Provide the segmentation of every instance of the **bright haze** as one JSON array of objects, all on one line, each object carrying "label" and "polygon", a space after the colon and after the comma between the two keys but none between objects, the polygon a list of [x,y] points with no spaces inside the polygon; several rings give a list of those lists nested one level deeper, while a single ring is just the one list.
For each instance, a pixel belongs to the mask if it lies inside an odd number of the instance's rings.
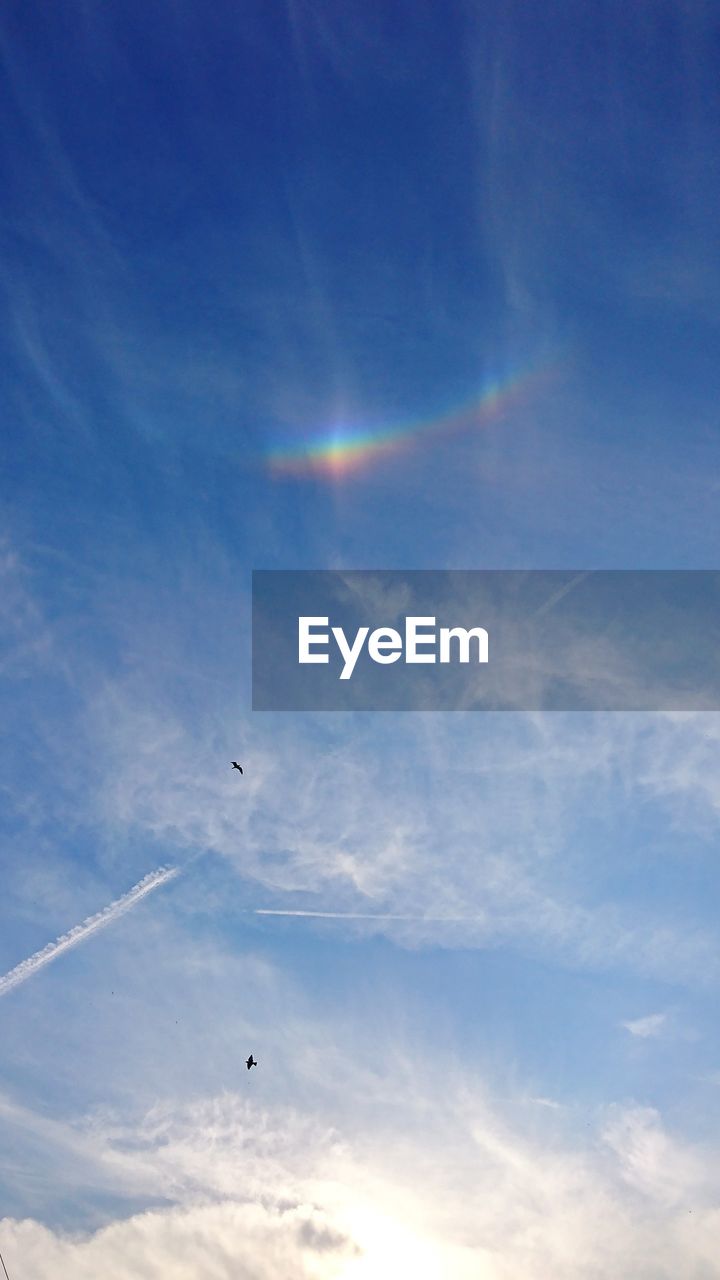
[{"label": "bright haze", "polygon": [[550,568],[714,569],[719,545],[718,320],[719,97],[717,8],[710,3],[457,0],[7,1],[0,16],[3,432],[0,575],[2,709],[0,963],[0,1249],[11,1280],[289,1280],[610,1280],[716,1276],[720,1191],[720,946],[717,929],[720,721],[714,714],[251,713],[250,576],[252,568]]}]

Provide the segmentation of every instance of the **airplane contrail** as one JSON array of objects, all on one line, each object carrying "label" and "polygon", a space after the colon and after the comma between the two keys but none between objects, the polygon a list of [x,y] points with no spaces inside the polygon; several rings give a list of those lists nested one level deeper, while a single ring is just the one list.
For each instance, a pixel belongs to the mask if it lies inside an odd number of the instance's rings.
[{"label": "airplane contrail", "polygon": [[573,590],[590,575],[590,571],[584,571],[579,573],[569,582],[565,584],[553,593],[530,617],[535,618],[542,616],[551,609],[566,595]]},{"label": "airplane contrail", "polygon": [[298,917],[305,918],[396,921],[406,921],[420,923],[476,923],[485,918],[477,915],[471,916],[425,916],[414,914],[401,914],[317,911],[306,910],[254,909],[252,914],[267,916]]},{"label": "airplane contrail", "polygon": [[147,875],[125,894],[63,935],[23,961],[0,978],[0,998],[29,978],[41,968],[55,960],[58,956],[81,942],[125,913],[151,892],[179,874],[179,868],[160,868]]}]

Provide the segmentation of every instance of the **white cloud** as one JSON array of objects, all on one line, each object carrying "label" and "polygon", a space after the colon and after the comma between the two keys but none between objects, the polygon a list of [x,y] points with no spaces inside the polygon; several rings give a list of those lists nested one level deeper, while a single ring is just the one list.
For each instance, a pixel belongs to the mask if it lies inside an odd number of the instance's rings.
[{"label": "white cloud", "polygon": [[[605,864],[624,855],[611,847],[584,848],[594,812],[612,829],[613,814],[630,799],[668,815],[667,830],[678,835],[673,858],[685,856],[680,831],[716,828],[720,807],[714,762],[720,718],[712,716],[553,716],[416,715],[385,721],[339,717],[322,726],[312,718],[286,717],[246,720],[240,698],[224,697],[209,668],[187,664],[188,672],[206,678],[202,707],[178,700],[183,651],[172,649],[173,681],[162,678],[169,654],[154,643],[143,645],[144,622],[137,618],[119,628],[120,642],[145,652],[144,666],[123,680],[100,680],[91,661],[75,697],[77,716],[70,733],[62,784],[38,799],[33,820],[45,804],[66,822],[92,822],[112,840],[152,836],[159,859],[214,851],[263,892],[258,907],[336,913],[346,918],[336,926],[358,934],[384,932],[403,945],[490,946],[509,941],[591,968],[621,968],[676,981],[716,982],[720,972],[717,939],[703,920],[681,922],[661,905],[655,910],[601,887]],[[230,774],[229,760],[243,756],[246,777]],[[44,722],[37,731],[45,739],[51,730]],[[643,850],[629,850],[639,864]]]},{"label": "white cloud", "polygon": [[23,679],[36,672],[48,659],[52,650],[52,635],[32,588],[32,576],[15,546],[8,537],[0,535],[0,636],[3,640],[3,657],[0,666],[0,675],[6,678]]},{"label": "white cloud", "polygon": [[[672,915],[594,889],[604,873],[603,861],[623,856],[612,848],[583,849],[588,812],[600,812],[612,831],[613,816],[632,789],[640,802],[672,807],[676,791],[647,776],[650,758],[667,751],[677,729],[672,719],[657,717],[556,717],[414,716],[391,725],[343,718],[322,729],[302,717],[272,717],[271,729],[256,720],[251,734],[239,716],[217,709],[191,725],[153,693],[119,685],[107,688],[94,707],[90,732],[113,763],[102,784],[100,818],[112,828],[152,833],[164,857],[170,847],[214,851],[264,890],[263,907],[338,913],[353,932],[386,932],[403,945],[487,946],[510,939],[592,968],[625,968],[673,980],[717,981],[720,963],[716,938],[699,922],[689,931]],[[226,762],[241,752],[246,767],[245,778],[231,777]],[[438,916],[455,922],[440,926]]]},{"label": "white cloud", "polygon": [[406,1261],[417,1276],[429,1280],[451,1275],[459,1280],[574,1279],[615,1280],[618,1275],[664,1280],[677,1275],[709,1275],[720,1212],[717,1199],[720,1152],[679,1142],[667,1132],[658,1113],[639,1108],[613,1110],[602,1135],[569,1139],[563,1113],[544,1108],[543,1131],[528,1135],[519,1113],[503,1112],[474,1082],[446,1078],[441,1098],[410,1087],[403,1072],[388,1071],[382,1079],[386,1100],[395,1106],[370,1128],[349,1113],[341,1126],[329,1126],[320,1115],[288,1108],[265,1109],[233,1092],[181,1104],[161,1103],[135,1124],[101,1117],[82,1126],[91,1159],[86,1174],[146,1196],[148,1209],[115,1219],[96,1232],[67,1234],[30,1219],[2,1222],[2,1243],[10,1272],[31,1280],[49,1280],[59,1272],[84,1280],[102,1275],[114,1280],[182,1280],[198,1274],[224,1279],[283,1280],[289,1275],[324,1280],[390,1280]]},{"label": "white cloud", "polygon": [[619,1160],[618,1171],[622,1179],[641,1194],[646,1200],[666,1209],[693,1205],[700,1212],[716,1199],[712,1181],[717,1152],[706,1151],[671,1137],[664,1128],[659,1113],[651,1107],[637,1107],[617,1112],[606,1128],[604,1138],[609,1148],[615,1152]]},{"label": "white cloud", "polygon": [[64,1236],[29,1220],[18,1223],[3,1223],[6,1259],[12,1274],[20,1273],[30,1280],[50,1280],[58,1274],[72,1275],[73,1280],[96,1280],[100,1276],[113,1280],[188,1280],[200,1274],[218,1280],[271,1280],[292,1275],[301,1280],[324,1280],[337,1275],[338,1260],[353,1254],[353,1245],[310,1205],[276,1208],[259,1205],[227,1202],[143,1213],[111,1225],[86,1239]]},{"label": "white cloud", "polygon": [[631,1035],[641,1038],[659,1037],[666,1024],[668,1016],[664,1013],[657,1014],[649,1015],[633,1020],[624,1021],[621,1025],[629,1031]]}]

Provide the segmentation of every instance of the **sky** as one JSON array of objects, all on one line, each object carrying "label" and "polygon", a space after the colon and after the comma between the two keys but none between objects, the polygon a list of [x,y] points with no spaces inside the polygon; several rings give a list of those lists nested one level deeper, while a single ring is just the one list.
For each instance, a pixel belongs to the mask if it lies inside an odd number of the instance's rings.
[{"label": "sky", "polygon": [[0,964],[0,1251],[11,1280],[193,1280],[381,1280],[410,1272],[419,1280],[658,1280],[719,1278],[720,941],[717,930],[720,717],[712,713],[252,712],[250,575],[253,569],[715,569],[720,530],[718,388],[720,37],[716,6],[704,0],[590,4],[440,0],[114,0],[7,1],[0,16],[1,307],[0,674],[2,685]]}]

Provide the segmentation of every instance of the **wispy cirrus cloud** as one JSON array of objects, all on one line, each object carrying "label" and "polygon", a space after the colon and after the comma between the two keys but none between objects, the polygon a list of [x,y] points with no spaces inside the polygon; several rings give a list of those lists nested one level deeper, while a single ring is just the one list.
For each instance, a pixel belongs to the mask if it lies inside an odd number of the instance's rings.
[{"label": "wispy cirrus cloud", "polygon": [[[595,968],[625,968],[682,981],[697,976],[714,983],[720,970],[720,959],[709,921],[697,919],[691,931],[678,921],[675,901],[648,906],[643,896],[615,896],[612,878],[622,876],[627,842],[625,811],[628,795],[663,828],[678,802],[673,773],[676,734],[702,733],[702,716],[679,729],[673,717],[546,717],[416,716],[386,733],[367,721],[347,719],[321,730],[310,718],[279,718],[234,732],[220,711],[190,727],[179,710],[151,695],[141,706],[130,686],[114,686],[93,706],[92,732],[110,748],[113,763],[100,792],[97,817],[114,828],[151,832],[159,845],[219,853],[244,879],[262,888],[264,898],[246,904],[263,910],[333,917],[355,930],[386,931],[400,943],[487,946],[510,940]],[[249,764],[241,784],[227,774],[226,764],[239,751]],[[698,785],[712,767],[709,751],[698,762]],[[602,796],[602,824],[589,820]],[[642,844],[631,851],[635,863],[644,865]],[[665,759],[670,771],[666,788],[659,764]],[[683,851],[669,849],[665,856],[676,861]],[[168,759],[182,764],[168,771]]]},{"label": "wispy cirrus cloud", "polygon": [[[280,1275],[391,1278],[403,1258],[412,1261],[415,1275],[507,1280],[517,1274],[538,1280],[550,1273],[563,1279],[587,1273],[604,1280],[626,1273],[668,1279],[684,1268],[708,1266],[712,1258],[720,1154],[713,1146],[679,1141],[650,1108],[612,1108],[579,1138],[568,1137],[563,1109],[543,1107],[540,1126],[533,1133],[470,1078],[448,1078],[441,1098],[431,1096],[388,1063],[381,1084],[386,1104],[371,1128],[363,1127],[362,1110],[328,1126],[319,1112],[266,1108],[235,1091],[178,1105],[167,1100],[131,1124],[106,1115],[84,1121],[73,1145],[86,1151],[88,1181],[98,1172],[125,1193],[133,1185],[164,1199],[143,1213],[119,1217],[97,1230],[67,1237],[31,1219],[2,1221],[2,1247],[12,1273],[21,1269],[30,1280],[50,1280],[60,1263],[83,1280],[102,1273],[121,1280],[132,1275],[182,1277],[190,1264],[222,1278],[246,1273],[269,1279]],[[74,1122],[66,1136],[54,1131],[48,1139],[72,1144]],[[345,1089],[354,1069],[348,1064],[340,1075]]]},{"label": "wispy cirrus cloud", "polygon": [[0,534],[0,635],[3,641],[3,655],[0,661],[0,676],[7,679],[23,679],[36,671],[53,656],[52,632],[32,584],[32,574],[13,541],[7,534]]},{"label": "wispy cirrus cloud", "polygon": [[624,1021],[622,1025],[631,1035],[643,1039],[654,1038],[662,1034],[667,1022],[667,1013],[657,1013],[631,1020]]}]

